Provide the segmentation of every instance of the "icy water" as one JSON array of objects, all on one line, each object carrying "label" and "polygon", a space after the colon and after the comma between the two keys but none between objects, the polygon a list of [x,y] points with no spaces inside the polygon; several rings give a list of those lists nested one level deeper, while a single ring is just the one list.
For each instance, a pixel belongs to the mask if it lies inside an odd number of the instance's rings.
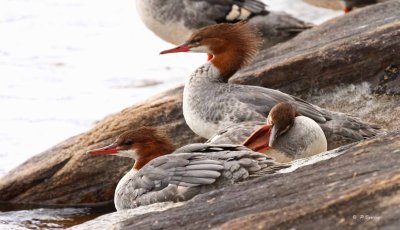
[{"label": "icy water", "polygon": [[[172,47],[155,36],[144,27],[137,16],[134,1],[130,0],[111,1],[81,0],[0,0],[0,177],[32,156],[72,136],[87,130],[106,115],[117,112],[149,96],[183,82],[194,69],[205,61],[206,57],[200,54],[164,56],[157,55],[161,50]],[[32,229],[46,229],[60,228],[92,218],[102,212],[84,208],[52,209],[48,208],[11,211],[25,207],[8,207],[0,205],[0,229],[28,227]],[[298,0],[271,0],[266,1],[272,10],[284,10],[307,21],[319,23],[342,13],[336,11],[324,10],[309,6]]]},{"label": "icy water", "polygon": [[0,208],[4,211],[0,213],[0,229],[62,229],[76,225],[90,220],[100,215],[115,211],[114,207],[110,205],[99,208],[72,208],[74,207],[66,208],[42,207],[23,205],[12,205],[0,204]]}]

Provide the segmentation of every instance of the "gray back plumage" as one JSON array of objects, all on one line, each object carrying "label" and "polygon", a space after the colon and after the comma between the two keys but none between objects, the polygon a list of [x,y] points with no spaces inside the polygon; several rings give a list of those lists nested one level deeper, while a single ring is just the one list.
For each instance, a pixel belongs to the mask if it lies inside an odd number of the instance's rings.
[{"label": "gray back plumage", "polygon": [[[246,20],[252,25],[256,27],[262,34],[264,39],[263,47],[266,48],[287,40],[295,36],[299,33],[312,27],[312,25],[297,19],[285,13],[279,12],[271,12],[266,9],[266,5],[261,1],[257,0],[175,0],[171,1],[159,0],[136,0],[141,1],[140,5],[145,5],[144,9],[139,8],[140,11],[143,11],[156,21],[161,24],[171,24],[178,25],[173,28],[178,28],[182,25],[184,26],[178,30],[193,32],[201,28],[219,23],[234,23],[239,21]],[[178,43],[165,35],[170,27],[157,27],[153,28],[149,27],[156,34],[169,42]],[[183,37],[179,43],[183,42],[188,37]],[[162,32],[155,30],[164,30]]]},{"label": "gray back plumage", "polygon": [[[262,1],[254,0],[178,0],[170,1],[166,4],[165,0],[140,0],[147,4],[156,20],[165,22],[170,21],[183,21],[185,26],[194,30],[199,29],[205,26],[212,25],[216,23],[229,22],[235,22],[238,20],[228,20],[226,17],[235,5],[240,8],[243,8],[251,12],[251,16],[263,14],[267,14],[266,6]],[[181,9],[178,11],[175,9]]]},{"label": "gray back plumage", "polygon": [[[270,110],[277,104],[281,102],[289,102],[295,107],[299,114],[309,117],[319,123],[327,138],[328,142],[328,148],[331,149],[347,143],[362,140],[374,136],[382,132],[377,126],[363,122],[356,118],[342,113],[329,111],[309,103],[297,97],[289,95],[277,90],[257,86],[230,84],[215,82],[211,75],[212,71],[204,71],[203,75],[197,75],[192,77],[189,83],[185,85],[185,92],[191,92],[184,95],[184,101],[188,104],[187,108],[191,110],[208,123],[213,124],[219,124],[219,130],[208,131],[210,133],[228,136],[225,132],[231,126],[236,126],[243,123],[244,134],[251,132],[251,123],[265,123]],[[227,139],[212,143],[241,143],[249,136],[235,134],[234,127],[231,132],[233,136]],[[203,68],[212,70],[209,64],[204,64]],[[203,136],[210,139],[214,136]],[[236,142],[229,142],[230,138]]]},{"label": "gray back plumage", "polygon": [[263,115],[266,118],[269,112],[275,104],[284,101],[288,102],[295,106],[298,113],[314,120],[319,123],[327,138],[329,145],[329,149],[341,146],[341,145],[369,138],[383,132],[379,127],[375,125],[363,122],[359,119],[343,113],[330,111],[321,108],[311,104],[299,98],[285,94],[277,90],[253,86],[238,86],[238,92],[234,93],[239,101],[246,103],[248,109]]},{"label": "gray back plumage", "polygon": [[118,210],[140,206],[157,202],[188,200],[202,191],[208,191],[204,187],[210,186],[211,189],[247,179],[251,177],[274,173],[279,169],[288,167],[288,165],[276,163],[269,157],[263,154],[257,153],[250,150],[243,146],[231,145],[192,144],[181,148],[172,154],[156,158],[151,161],[138,171],[134,173],[128,173],[121,181],[117,188],[115,196],[115,203]]},{"label": "gray back plumage", "polygon": [[209,139],[208,139],[206,143],[211,144],[222,144],[226,143],[237,144],[241,144],[254,132],[263,125],[265,125],[265,122],[241,122],[241,123],[230,125],[223,129],[218,131],[214,136]]}]

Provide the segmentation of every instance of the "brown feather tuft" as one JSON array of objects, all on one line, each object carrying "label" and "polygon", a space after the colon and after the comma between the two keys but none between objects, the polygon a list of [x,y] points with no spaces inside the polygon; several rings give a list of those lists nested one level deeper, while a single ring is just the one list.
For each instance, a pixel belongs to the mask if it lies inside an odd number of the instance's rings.
[{"label": "brown feather tuft", "polygon": [[120,150],[135,149],[139,157],[135,163],[134,168],[138,170],[150,161],[155,158],[160,156],[169,154],[175,151],[175,147],[172,142],[168,136],[163,130],[149,127],[142,127],[137,129],[123,133],[117,140],[116,143]]},{"label": "brown feather tuft", "polygon": [[256,28],[244,21],[233,24],[222,23],[205,27],[193,33],[188,42],[198,41],[202,45],[206,45],[210,50],[214,57],[211,61],[220,71],[224,82],[228,81],[230,77],[240,69],[249,64],[254,58],[263,42],[262,35]]}]

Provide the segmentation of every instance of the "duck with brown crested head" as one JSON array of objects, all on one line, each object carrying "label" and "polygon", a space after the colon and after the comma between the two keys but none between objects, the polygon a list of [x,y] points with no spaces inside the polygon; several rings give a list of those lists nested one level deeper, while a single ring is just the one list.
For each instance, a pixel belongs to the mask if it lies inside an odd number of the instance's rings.
[{"label": "duck with brown crested head", "polygon": [[327,151],[327,141],[323,131],[319,125],[313,120],[307,117],[300,115],[290,103],[283,102],[273,106],[267,119],[267,124],[262,126],[247,138],[243,145],[255,151],[264,153],[272,157],[279,162],[288,162],[297,159],[307,157]]},{"label": "duck with brown crested head", "polygon": [[354,8],[358,8],[363,7],[370,5],[375,4],[383,0],[342,0],[342,2],[344,6],[344,12],[347,13],[351,12]]},{"label": "duck with brown crested head", "polygon": [[136,4],[139,15],[146,26],[159,37],[166,41],[176,45],[180,44],[193,32],[206,26],[222,23],[234,23],[240,21],[246,20],[260,30],[264,39],[263,47],[267,48],[290,39],[303,31],[312,27],[312,24],[304,22],[291,16],[283,12],[276,12],[267,10],[265,3],[259,0],[175,0],[171,1],[159,0],[136,0]]},{"label": "duck with brown crested head", "polygon": [[119,136],[113,144],[102,148],[89,151],[88,154],[108,154],[131,158],[135,160],[134,166],[119,182],[115,190],[114,201],[117,211],[160,202],[173,202],[189,200],[196,195],[217,188],[248,179],[274,173],[280,169],[288,167],[288,165],[275,162],[272,158],[239,145],[193,144],[185,146],[176,150],[167,135],[163,132],[154,128],[143,127],[135,130],[126,132]]},{"label": "duck with brown crested head", "polygon": [[[299,98],[271,89],[256,86],[228,83],[229,79],[241,68],[251,62],[263,40],[258,31],[249,24],[241,22],[234,24],[221,24],[205,27],[193,33],[186,42],[175,48],[161,52],[163,54],[181,52],[194,52],[209,53],[213,58],[193,72],[185,85],[183,96],[183,113],[187,124],[198,135],[208,139],[227,127],[247,122],[264,122],[273,106],[280,102],[288,102],[295,106],[299,113],[314,120],[322,127],[328,140],[329,149],[348,143],[374,136],[381,132],[378,127],[363,122],[356,118],[337,112],[332,112],[306,102]],[[242,143],[246,139],[242,139],[238,144]]]}]

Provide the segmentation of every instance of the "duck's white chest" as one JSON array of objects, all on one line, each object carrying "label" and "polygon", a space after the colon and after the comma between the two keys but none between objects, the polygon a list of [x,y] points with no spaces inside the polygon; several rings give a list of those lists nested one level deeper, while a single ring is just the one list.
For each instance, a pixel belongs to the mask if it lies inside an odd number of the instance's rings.
[{"label": "duck's white chest", "polygon": [[327,150],[327,141],[324,133],[320,126],[313,120],[307,117],[303,116],[299,116],[295,118],[295,122],[291,129],[277,140],[276,146],[280,151],[285,153],[292,157],[292,160],[295,159],[307,157],[317,154]]},{"label": "duck's white chest", "polygon": [[[200,110],[202,105],[198,104],[197,104],[193,101],[192,100],[192,96],[186,86],[184,90],[183,101],[183,114],[186,122],[190,129],[198,135],[204,138],[208,139],[212,137],[216,134],[219,129],[219,124],[218,124],[211,122],[207,122],[207,121],[198,111],[199,108]],[[198,102],[201,103],[203,102]]]},{"label": "duck's white chest", "polygon": [[303,129],[307,130],[305,137],[307,145],[302,155],[302,157],[306,157],[321,153],[322,152],[327,151],[327,141],[324,133],[321,127],[313,120],[307,117],[303,116],[299,116],[297,117],[296,118],[296,122],[300,122],[303,126]]},{"label": "duck's white chest", "polygon": [[131,169],[128,173],[124,175],[124,176],[119,182],[115,190],[114,199],[114,203],[117,210],[121,210],[126,209],[131,205],[131,201],[129,198],[129,194],[133,192],[134,191],[130,191],[130,187],[129,182],[134,176],[137,172],[137,170],[133,169]]},{"label": "duck's white chest", "polygon": [[272,148],[268,149],[265,153],[270,156],[274,158],[277,162],[288,162],[296,159],[308,157],[322,152],[327,151],[327,141],[324,133],[320,126],[313,120],[307,117],[303,116],[299,116],[295,118],[295,122],[291,129],[286,133],[278,138],[274,144]]}]

